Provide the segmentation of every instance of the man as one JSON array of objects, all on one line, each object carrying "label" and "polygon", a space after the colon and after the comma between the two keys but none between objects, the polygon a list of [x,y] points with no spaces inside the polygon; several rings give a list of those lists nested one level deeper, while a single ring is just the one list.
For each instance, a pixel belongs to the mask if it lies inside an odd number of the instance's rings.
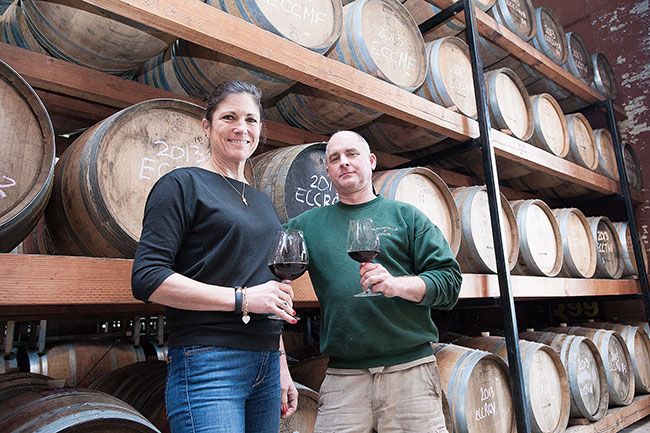
[{"label": "man", "polygon": [[[372,171],[376,165],[376,156],[372,154],[366,141],[354,131],[340,131],[332,136],[326,147],[327,172],[340,197],[340,203],[310,210],[289,221],[286,226],[304,231],[310,258],[309,273],[321,306],[320,344],[322,353],[330,358],[326,377],[321,387],[319,407],[315,433],[369,433],[374,429],[379,433],[397,432],[440,433],[446,432],[442,411],[440,378],[430,342],[437,342],[438,332],[431,318],[431,308],[451,309],[457,301],[461,283],[460,268],[441,232],[425,215],[411,205],[375,196],[372,187]],[[347,231],[349,219],[372,218],[380,235],[380,253],[372,262],[359,265],[347,256]],[[384,295],[370,298],[353,297],[362,287]]]}]

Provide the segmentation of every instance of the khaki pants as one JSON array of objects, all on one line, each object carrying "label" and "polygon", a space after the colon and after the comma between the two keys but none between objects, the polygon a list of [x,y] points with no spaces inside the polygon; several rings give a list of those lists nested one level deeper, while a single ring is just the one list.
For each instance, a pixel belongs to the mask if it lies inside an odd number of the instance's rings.
[{"label": "khaki pants", "polygon": [[448,433],[443,414],[441,384],[435,356],[431,356],[405,364],[395,366],[366,369],[339,369],[329,368],[320,390],[318,413],[314,433],[371,433],[373,429],[380,433]]}]

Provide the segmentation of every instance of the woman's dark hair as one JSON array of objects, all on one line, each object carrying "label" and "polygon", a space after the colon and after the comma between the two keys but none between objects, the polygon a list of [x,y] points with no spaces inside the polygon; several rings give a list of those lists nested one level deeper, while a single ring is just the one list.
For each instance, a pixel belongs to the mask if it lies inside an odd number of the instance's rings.
[{"label": "woman's dark hair", "polygon": [[257,103],[261,115],[262,112],[261,91],[255,85],[244,81],[233,80],[233,81],[222,82],[214,89],[208,98],[206,108],[205,118],[211,122],[212,120],[212,116],[217,106],[226,98],[231,95],[245,93],[250,94]]}]

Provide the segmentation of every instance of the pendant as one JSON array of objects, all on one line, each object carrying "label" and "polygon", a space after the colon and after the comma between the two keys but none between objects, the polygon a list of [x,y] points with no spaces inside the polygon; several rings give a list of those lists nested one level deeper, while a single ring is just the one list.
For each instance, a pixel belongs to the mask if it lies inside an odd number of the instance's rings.
[{"label": "pendant", "polygon": [[248,315],[243,315],[242,317],[242,321],[244,324],[248,324],[250,321],[250,316]]},{"label": "pendant", "polygon": [[242,196],[242,201],[247,207],[248,205],[248,203],[245,197]]}]

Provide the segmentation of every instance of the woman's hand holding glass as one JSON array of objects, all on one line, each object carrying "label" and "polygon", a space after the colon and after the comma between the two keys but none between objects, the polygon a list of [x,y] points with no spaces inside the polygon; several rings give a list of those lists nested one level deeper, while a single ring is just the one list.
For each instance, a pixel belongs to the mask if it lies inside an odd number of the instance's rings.
[{"label": "woman's hand holding glass", "polygon": [[[269,254],[268,266],[272,273],[282,280],[283,283],[288,283],[304,274],[307,268],[309,257],[302,230],[288,229],[277,231],[273,248]],[[268,317],[274,319],[285,319],[278,314],[273,314]],[[294,318],[290,323],[294,323],[298,319]]]},{"label": "woman's hand holding glass", "polygon": [[265,314],[276,314],[279,319],[291,323],[296,323],[295,312],[293,308],[293,292],[292,287],[284,282],[271,281],[265,283],[247,288],[247,294],[248,310],[250,313]]}]

